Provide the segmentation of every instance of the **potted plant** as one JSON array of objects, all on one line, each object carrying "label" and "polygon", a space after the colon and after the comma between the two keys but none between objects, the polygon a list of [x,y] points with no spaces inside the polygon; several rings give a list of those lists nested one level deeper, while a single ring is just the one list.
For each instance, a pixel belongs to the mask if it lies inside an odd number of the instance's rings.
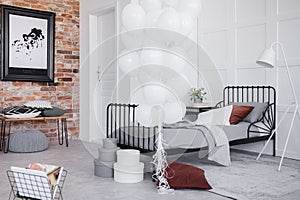
[{"label": "potted plant", "polygon": [[189,94],[190,96],[191,101],[194,103],[202,103],[204,99],[206,94],[207,94],[204,88],[203,87],[198,89],[196,88],[191,88],[191,90]]}]

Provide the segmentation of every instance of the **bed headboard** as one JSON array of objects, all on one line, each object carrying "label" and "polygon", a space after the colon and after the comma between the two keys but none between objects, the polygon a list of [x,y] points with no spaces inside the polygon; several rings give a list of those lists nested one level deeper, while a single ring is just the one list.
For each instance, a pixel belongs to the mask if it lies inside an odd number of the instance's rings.
[{"label": "bed headboard", "polygon": [[224,88],[223,93],[223,106],[228,105],[232,102],[256,102],[263,103],[268,102],[268,104],[276,104],[276,92],[274,87],[270,86],[228,86]]},{"label": "bed headboard", "polygon": [[[270,86],[226,86],[223,91],[223,100],[222,102],[223,106],[229,105],[233,102],[241,102],[245,103],[250,102],[265,103],[269,103],[261,118],[256,122],[252,122],[248,129],[248,137],[249,139],[252,133],[260,133],[270,135],[275,128],[276,120],[276,92],[274,87]],[[260,128],[260,132],[253,129],[255,128]],[[275,149],[274,154],[275,156]]]}]

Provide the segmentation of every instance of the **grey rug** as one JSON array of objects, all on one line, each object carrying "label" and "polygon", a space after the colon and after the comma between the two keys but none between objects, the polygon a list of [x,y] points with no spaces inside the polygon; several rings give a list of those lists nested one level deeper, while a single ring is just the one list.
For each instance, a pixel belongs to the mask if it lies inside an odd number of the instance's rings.
[{"label": "grey rug", "polygon": [[226,167],[219,166],[205,159],[198,160],[197,153],[190,153],[183,156],[177,161],[179,161],[199,167],[205,170],[207,179],[214,189],[211,191],[236,199],[254,199],[258,200],[263,199],[287,199],[285,197],[300,190],[300,168],[299,161],[295,161],[290,159],[285,159],[282,166],[281,171],[277,171],[280,157],[264,156],[258,161],[255,160],[256,154],[252,155],[238,152],[231,152],[232,166]]}]

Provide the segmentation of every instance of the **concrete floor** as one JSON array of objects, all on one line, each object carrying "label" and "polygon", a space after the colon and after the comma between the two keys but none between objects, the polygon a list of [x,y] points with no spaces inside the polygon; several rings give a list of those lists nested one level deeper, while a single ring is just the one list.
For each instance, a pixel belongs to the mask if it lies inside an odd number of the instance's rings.
[{"label": "concrete floor", "polygon": [[[79,141],[70,141],[70,147],[61,146],[53,142],[49,144],[49,149],[43,152],[26,154],[12,153],[0,153],[0,199],[8,199],[10,189],[7,177],[5,172],[12,166],[26,166],[31,162],[37,162],[60,165],[65,167],[68,171],[66,182],[63,191],[64,199],[69,200],[85,199],[89,200],[98,199],[105,200],[120,199],[124,200],[167,199],[181,200],[184,199],[209,199],[222,200],[228,198],[203,190],[176,190],[174,194],[169,194],[161,195],[157,194],[154,183],[151,180],[150,174],[146,172],[144,182],[133,184],[122,184],[114,182],[112,178],[100,178],[93,175],[93,155],[97,149],[97,146],[90,145],[86,146]],[[202,162],[193,154],[188,154],[179,159],[183,162],[197,165],[201,162],[201,168],[205,169],[208,180],[216,190],[214,191],[240,199],[299,199],[300,195],[300,171],[300,162],[288,159],[284,160],[284,165],[280,174],[276,174],[276,169],[278,162],[278,158],[264,156],[260,162],[256,161],[254,156],[236,153],[232,153],[233,165],[230,167],[221,167],[207,161]],[[277,192],[276,185],[272,185],[274,181],[273,177],[280,182],[285,183],[285,187],[279,187],[285,192]],[[257,174],[255,170],[261,170],[257,177],[250,173]],[[261,188],[257,181],[266,187]],[[239,185],[248,187],[238,188]],[[286,188],[290,183],[292,187]],[[266,178],[271,180],[266,182]],[[260,187],[262,191],[259,191]]]}]

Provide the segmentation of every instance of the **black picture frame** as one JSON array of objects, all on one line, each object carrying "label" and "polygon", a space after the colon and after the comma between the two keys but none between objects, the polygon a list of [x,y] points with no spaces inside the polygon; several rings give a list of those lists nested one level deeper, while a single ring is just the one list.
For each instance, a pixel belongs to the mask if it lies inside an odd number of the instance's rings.
[{"label": "black picture frame", "polygon": [[55,35],[55,13],[52,12],[36,10],[4,5],[1,5],[0,9],[1,15],[1,81],[19,81],[42,82],[54,82],[54,69]]}]

